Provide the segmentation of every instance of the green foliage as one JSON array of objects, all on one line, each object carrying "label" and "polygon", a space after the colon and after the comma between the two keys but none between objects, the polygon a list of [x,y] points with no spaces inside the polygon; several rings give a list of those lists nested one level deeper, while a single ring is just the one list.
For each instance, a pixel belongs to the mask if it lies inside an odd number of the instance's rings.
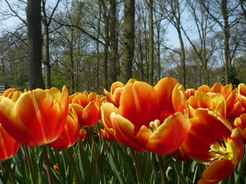
[{"label": "green foliage", "polygon": [[[242,82],[238,79],[237,75],[238,76],[236,71],[235,68],[236,67],[230,67],[229,70],[228,75],[229,79],[228,83],[229,81],[229,84],[231,84],[235,87],[236,87]],[[225,84],[225,76],[224,74],[221,78],[221,82],[224,86]]]},{"label": "green foliage", "polygon": [[56,72],[53,72],[51,79],[52,86],[57,88],[59,89],[63,89],[61,88],[65,85],[68,85],[69,83],[69,81],[67,77],[63,74],[59,72],[55,71]]}]

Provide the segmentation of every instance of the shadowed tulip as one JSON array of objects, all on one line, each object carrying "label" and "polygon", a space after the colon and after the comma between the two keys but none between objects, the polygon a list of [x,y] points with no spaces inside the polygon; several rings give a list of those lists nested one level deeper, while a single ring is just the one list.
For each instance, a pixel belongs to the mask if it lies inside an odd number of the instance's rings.
[{"label": "shadowed tulip", "polygon": [[140,151],[148,151],[162,155],[165,155],[173,152],[180,147],[185,139],[190,127],[190,122],[187,116],[183,114],[187,108],[187,104],[184,90],[181,85],[177,83],[177,81],[172,78],[164,78],[157,83],[154,87],[144,82],[135,81],[133,82],[128,82],[125,86],[120,96],[119,107],[115,107],[113,103],[102,103],[102,120],[104,128],[109,137],[113,136],[117,141],[122,143],[133,149]]},{"label": "shadowed tulip", "polygon": [[60,170],[58,165],[57,162],[54,166],[54,170],[58,173],[60,173]]},{"label": "shadowed tulip", "polygon": [[8,98],[2,96],[0,103],[0,122],[8,133],[14,138],[21,143],[25,145],[33,147],[43,145],[52,142],[59,137],[62,132],[63,131],[67,116],[69,100],[69,94],[68,90],[64,85],[62,92],[55,88],[48,89],[46,90],[38,89],[26,92],[21,95],[16,102],[15,102]]},{"label": "shadowed tulip", "polygon": [[210,164],[203,173],[202,178],[198,183],[216,183],[226,178],[231,175],[234,169],[238,164],[241,160],[244,152],[244,146],[240,136],[236,128],[235,130],[230,121],[215,112],[204,109],[199,109],[194,111],[194,118],[191,118],[192,126],[186,139],[182,147],[186,154],[193,159],[202,162],[206,162]]},{"label": "shadowed tulip", "polygon": [[79,133],[80,135],[81,141],[85,141],[86,139],[87,133],[85,129],[80,129]]},{"label": "shadowed tulip", "polygon": [[21,144],[18,142],[6,132],[2,125],[0,123],[0,161],[2,161],[10,158],[15,155],[18,151],[20,147]]},{"label": "shadowed tulip", "polygon": [[77,115],[73,107],[74,104],[69,104],[69,109],[67,118],[64,129],[60,136],[53,142],[47,145],[56,149],[63,150],[68,148],[75,144],[78,141],[80,128],[78,120]]},{"label": "shadowed tulip", "polygon": [[240,135],[242,139],[244,144],[246,144],[246,114],[242,114],[240,117],[236,118],[234,122],[234,126],[238,129],[239,135]]}]

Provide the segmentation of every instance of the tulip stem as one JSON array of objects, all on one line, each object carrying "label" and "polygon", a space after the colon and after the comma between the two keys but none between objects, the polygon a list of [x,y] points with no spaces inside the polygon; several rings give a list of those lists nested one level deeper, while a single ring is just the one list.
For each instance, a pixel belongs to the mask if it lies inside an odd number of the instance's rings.
[{"label": "tulip stem", "polygon": [[35,177],[34,176],[32,162],[30,157],[29,148],[28,147],[24,145],[23,148],[24,146],[25,157],[26,155],[28,167],[30,172],[31,177],[31,181],[32,183],[36,183],[34,179]]},{"label": "tulip stem", "polygon": [[71,151],[72,147],[71,147],[67,149],[69,154],[69,157],[73,167],[74,173],[75,171],[76,183],[79,184],[81,183],[80,180],[78,172],[75,161],[74,160],[73,154],[72,153],[72,149]]},{"label": "tulip stem", "polygon": [[8,171],[10,175],[11,181],[12,184],[16,184],[15,176],[14,175],[13,171],[11,167],[11,163],[10,159],[8,159],[4,162],[6,162],[6,164]]},{"label": "tulip stem", "polygon": [[47,172],[49,184],[54,184],[53,176],[52,173],[50,164],[48,156],[47,148],[45,144],[43,147],[42,145],[43,150],[44,158],[46,164],[47,170],[46,169]]},{"label": "tulip stem", "polygon": [[141,176],[140,178],[140,167],[139,162],[138,158],[139,160],[138,156],[138,152],[134,150],[133,151],[133,156],[135,164],[135,168],[137,181],[137,184],[138,184],[142,183],[140,181]]},{"label": "tulip stem", "polygon": [[164,164],[164,160],[163,156],[159,155],[158,154],[159,165],[161,174],[162,182],[164,184],[168,184],[168,182],[166,176],[166,169]]}]

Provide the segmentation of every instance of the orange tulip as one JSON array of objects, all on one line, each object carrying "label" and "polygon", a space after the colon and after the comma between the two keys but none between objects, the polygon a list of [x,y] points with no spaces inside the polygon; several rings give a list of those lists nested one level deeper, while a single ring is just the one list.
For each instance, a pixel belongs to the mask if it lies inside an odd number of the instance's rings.
[{"label": "orange tulip", "polygon": [[244,144],[246,144],[246,114],[242,114],[240,117],[236,118],[234,122],[234,126],[238,129],[239,135],[240,135],[242,139]]},{"label": "orange tulip", "polygon": [[104,93],[106,98],[105,100],[108,102],[112,103],[116,106],[118,107],[119,105],[119,101],[122,90],[123,92],[124,84],[120,82],[116,82],[112,84],[111,87],[111,91],[109,92],[105,90],[104,89]]},{"label": "orange tulip", "polygon": [[3,94],[1,95],[7,97],[11,99],[15,102],[16,102],[18,98],[22,95],[23,92],[20,91],[14,88],[10,88],[6,90],[5,90]]},{"label": "orange tulip", "polygon": [[38,146],[50,143],[51,142],[58,138],[64,129],[65,122],[67,117],[69,97],[68,89],[64,86],[61,94],[61,92],[58,89],[54,88],[47,90],[38,89],[26,92],[21,95],[16,102],[15,102],[8,98],[2,96],[0,103],[0,122],[8,133],[19,142],[28,146]]},{"label": "orange tulip", "polygon": [[240,136],[239,136],[238,132],[227,119],[213,111],[211,111],[204,109],[199,109],[194,111],[194,118],[191,118],[192,126],[186,139],[182,147],[186,154],[193,159],[198,161],[211,163],[209,164],[211,165],[207,167],[202,176],[202,178],[198,183],[216,183],[226,178],[232,174],[234,167],[238,165],[242,158],[244,151],[244,146]]},{"label": "orange tulip", "polygon": [[63,150],[68,148],[75,144],[78,141],[80,128],[78,120],[77,115],[73,107],[74,104],[69,104],[69,109],[67,118],[64,129],[60,136],[53,142],[47,145],[56,149]]},{"label": "orange tulip", "polygon": [[60,173],[60,170],[58,165],[57,162],[54,166],[54,170],[59,173]]},{"label": "orange tulip", "polygon": [[82,93],[76,93],[70,96],[70,103],[75,103],[79,105],[75,107],[75,110],[78,116],[80,126],[87,127],[91,127],[97,124],[98,122],[101,118],[100,107],[103,100],[103,97],[93,92],[89,94],[86,91]]},{"label": "orange tulip", "polygon": [[187,116],[183,114],[187,110],[185,93],[181,85],[177,83],[177,81],[172,78],[164,78],[157,83],[155,87],[154,87],[144,82],[140,82],[136,81],[127,83],[121,94],[118,108],[111,103],[102,103],[102,121],[106,132],[109,136],[113,136],[116,140],[128,146],[133,149],[140,151],[150,151],[161,155],[165,155],[173,152],[181,146],[185,139],[190,126],[190,122]]},{"label": "orange tulip", "polygon": [[[190,117],[192,117],[192,113],[194,109],[201,108],[212,109],[216,111],[218,113],[225,117],[232,122],[243,113],[246,113],[245,109],[241,103],[240,99],[241,99],[237,89],[233,90],[231,85],[229,84],[225,86],[219,83],[217,83],[211,88],[206,85],[201,86],[197,91],[193,91],[193,95],[190,95],[188,102],[190,106]],[[188,92],[186,89],[186,94],[188,94]]]},{"label": "orange tulip", "polygon": [[10,158],[15,155],[18,151],[20,147],[20,143],[18,142],[6,132],[2,125],[0,123],[0,161],[2,161]]},{"label": "orange tulip", "polygon": [[[114,82],[111,86],[111,91],[109,92],[105,90],[104,89],[104,93],[106,98],[105,100],[108,102],[112,103],[117,107],[119,107],[120,99],[120,97],[125,85],[123,83],[119,82]],[[135,79],[131,79],[126,83],[134,83],[136,80]]]},{"label": "orange tulip", "polygon": [[86,139],[87,133],[85,129],[80,129],[79,133],[80,135],[81,141],[84,141]]}]

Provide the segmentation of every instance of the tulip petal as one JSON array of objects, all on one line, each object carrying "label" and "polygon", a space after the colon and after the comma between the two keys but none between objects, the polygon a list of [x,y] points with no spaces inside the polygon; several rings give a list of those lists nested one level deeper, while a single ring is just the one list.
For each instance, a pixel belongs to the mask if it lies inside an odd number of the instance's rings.
[{"label": "tulip petal", "polygon": [[162,121],[167,117],[175,112],[173,105],[173,100],[172,102],[173,96],[173,90],[177,83],[178,82],[174,79],[170,77],[167,77],[162,79],[155,85],[154,89],[156,90],[158,97],[159,95],[160,100],[160,104],[162,112],[161,118],[160,120]]},{"label": "tulip petal", "polygon": [[143,145],[141,141],[136,139],[135,130],[134,130],[135,128],[133,124],[128,120],[120,115],[116,115],[113,111],[113,113],[111,113],[110,117],[112,124],[113,128],[115,131],[115,138],[120,142],[135,150],[141,151],[145,151],[145,148],[144,150],[145,145]]},{"label": "tulip petal", "polygon": [[139,130],[142,125],[149,127],[149,123],[155,119],[158,119],[159,111],[159,100],[156,92],[152,86],[146,83],[142,82],[137,82],[137,81],[133,83],[128,83],[125,87],[121,95],[120,103],[119,112],[123,117],[134,123],[136,133]]},{"label": "tulip petal", "polygon": [[232,173],[234,169],[234,166],[230,160],[220,160],[216,161],[206,168],[202,175],[202,179],[200,180],[199,180],[198,184],[213,184],[217,183],[222,180],[230,176]]},{"label": "tulip petal", "polygon": [[97,124],[100,119],[101,119],[99,107],[95,102],[91,101],[85,108],[83,112],[81,126],[87,127],[91,127]]},{"label": "tulip petal", "polygon": [[149,141],[146,146],[149,151],[156,153],[160,155],[166,155],[171,153],[180,148],[185,140],[191,125],[190,121],[188,117],[179,112],[178,112],[173,115],[166,118],[164,122],[156,129],[150,137]]}]

